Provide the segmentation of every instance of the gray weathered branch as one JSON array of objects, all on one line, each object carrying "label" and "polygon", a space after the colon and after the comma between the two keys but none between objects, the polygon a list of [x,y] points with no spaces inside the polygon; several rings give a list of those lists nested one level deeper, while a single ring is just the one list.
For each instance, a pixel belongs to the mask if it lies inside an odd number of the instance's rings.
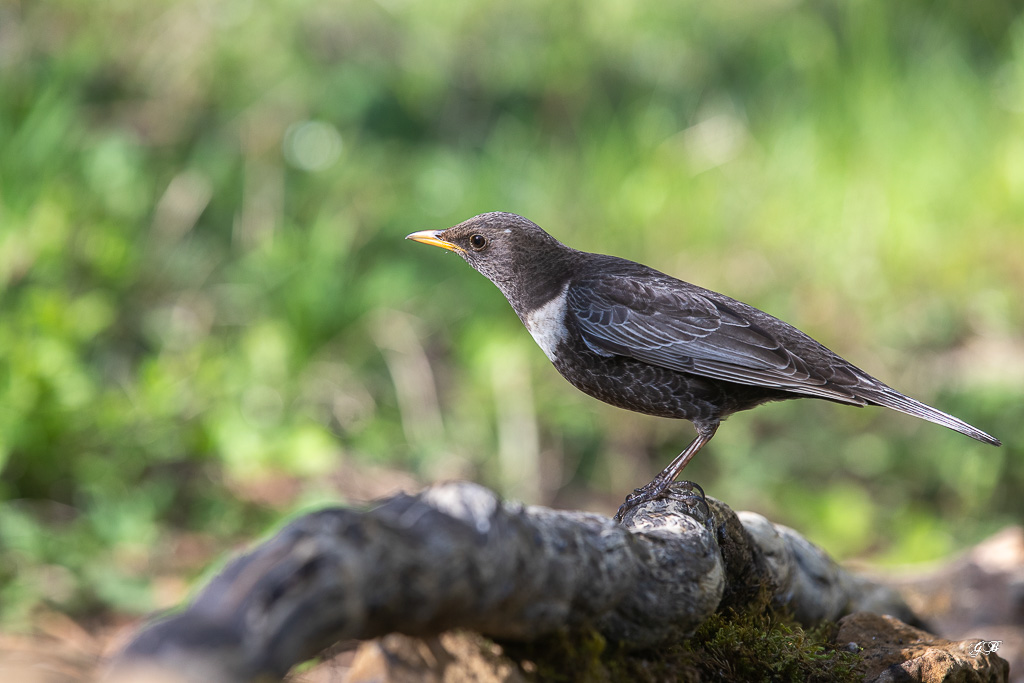
[{"label": "gray weathered branch", "polygon": [[848,573],[794,531],[752,513],[736,513],[712,498],[708,508],[681,494],[636,508],[621,526],[602,516],[502,502],[488,489],[465,483],[452,483],[389,499],[365,513],[339,507],[322,510],[296,519],[268,541],[230,563],[182,611],[144,627],[115,660],[114,672],[139,664],[155,665],[188,680],[247,682],[262,676],[276,677],[335,642],[376,637],[391,632],[426,636],[459,626],[501,639],[531,640],[564,628],[595,626],[610,640],[641,647],[690,634],[716,610],[767,605],[790,610],[803,624],[835,619],[855,610],[875,611],[912,621],[913,615],[895,592]]}]

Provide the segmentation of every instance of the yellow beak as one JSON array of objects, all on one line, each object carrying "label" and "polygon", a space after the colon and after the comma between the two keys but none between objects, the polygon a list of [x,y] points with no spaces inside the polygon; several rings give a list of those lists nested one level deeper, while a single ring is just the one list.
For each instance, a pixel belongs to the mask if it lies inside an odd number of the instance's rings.
[{"label": "yellow beak", "polygon": [[413,240],[417,242],[439,247],[451,251],[462,251],[462,249],[453,243],[443,240],[438,237],[443,231],[437,230],[425,230],[412,233],[407,235],[405,239]]}]

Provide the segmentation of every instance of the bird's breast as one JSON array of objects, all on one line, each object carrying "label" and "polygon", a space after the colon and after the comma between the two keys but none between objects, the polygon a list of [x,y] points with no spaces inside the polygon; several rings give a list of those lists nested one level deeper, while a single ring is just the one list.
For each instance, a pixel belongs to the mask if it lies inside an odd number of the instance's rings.
[{"label": "bird's breast", "polygon": [[525,326],[550,361],[555,362],[556,358],[556,350],[560,343],[566,340],[568,333],[565,321],[567,292],[568,288],[568,282],[562,289],[558,295],[544,304],[528,312],[524,319]]}]

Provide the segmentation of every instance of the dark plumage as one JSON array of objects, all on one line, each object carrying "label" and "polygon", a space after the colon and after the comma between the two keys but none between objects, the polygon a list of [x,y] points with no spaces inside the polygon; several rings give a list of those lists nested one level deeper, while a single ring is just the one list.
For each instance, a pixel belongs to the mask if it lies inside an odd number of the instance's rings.
[{"label": "dark plumage", "polygon": [[643,265],[617,257],[581,252],[565,246],[527,219],[511,213],[485,213],[443,231],[420,231],[406,237],[457,252],[473,267],[496,284],[559,372],[578,389],[609,404],[646,414],[691,420],[699,436],[653,481],[627,498],[618,515],[637,503],[659,497],[697,451],[709,441],[725,416],[770,401],[809,397],[858,406],[884,406],[940,424],[988,444],[1001,445],[999,440],[958,419],[899,393],[843,359],[793,326],[737,300],[677,279]]}]

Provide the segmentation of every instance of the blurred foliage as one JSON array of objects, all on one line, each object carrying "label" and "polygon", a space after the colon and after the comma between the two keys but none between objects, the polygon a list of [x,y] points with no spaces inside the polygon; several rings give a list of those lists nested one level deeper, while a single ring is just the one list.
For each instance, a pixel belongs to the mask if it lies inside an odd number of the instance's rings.
[{"label": "blurred foliage", "polygon": [[193,545],[214,549],[258,532],[283,513],[338,496],[354,466],[405,468],[422,480],[467,476],[529,501],[614,509],[623,494],[647,480],[693,437],[688,425],[617,411],[577,393],[552,370],[496,290],[454,257],[401,240],[412,230],[444,227],[486,210],[525,214],[571,246],[629,257],[756,305],[796,324],[889,383],[1003,438],[1000,450],[905,416],[802,400],[735,416],[686,472],[712,495],[797,527],[835,553],[902,561],[938,558],[1024,515],[1024,420],[1024,22],[1011,3],[847,2],[700,3],[350,0],[14,1],[0,5],[0,619],[18,622],[44,602],[74,614],[151,609]]}]

